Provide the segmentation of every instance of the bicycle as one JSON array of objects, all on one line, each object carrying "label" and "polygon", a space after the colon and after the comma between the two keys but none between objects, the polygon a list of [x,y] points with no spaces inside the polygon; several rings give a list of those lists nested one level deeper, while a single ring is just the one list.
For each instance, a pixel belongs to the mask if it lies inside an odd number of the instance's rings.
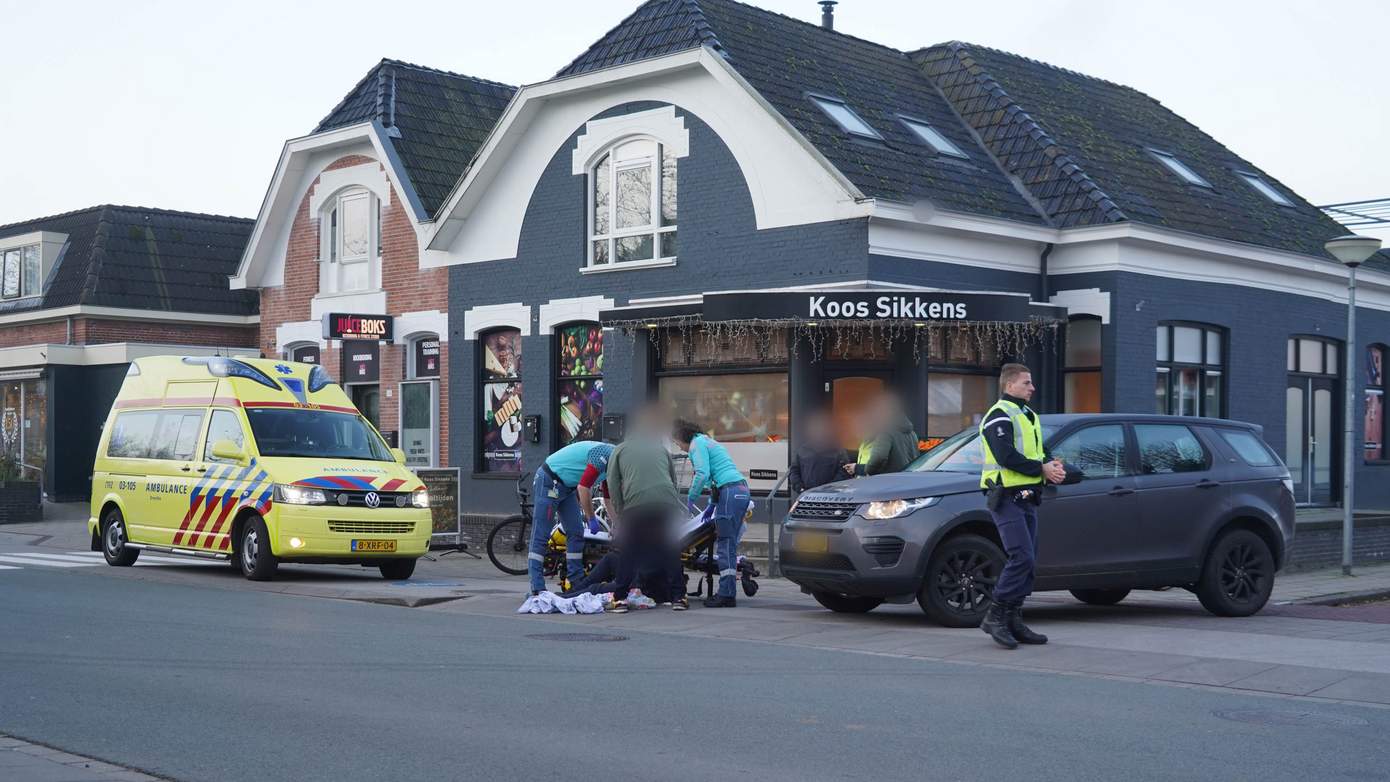
[{"label": "bicycle", "polygon": [[[516,489],[521,513],[506,518],[494,525],[487,536],[486,547],[489,559],[499,570],[510,575],[526,575],[534,505],[531,498],[528,483],[529,476],[524,474],[518,478]],[[612,541],[612,534],[602,498],[594,497],[594,510],[600,524],[599,532],[589,532],[586,523],[583,566],[586,573],[606,553]],[[548,540],[542,570],[544,577],[560,576],[564,587],[566,540],[563,530],[557,521],[552,528]]]}]

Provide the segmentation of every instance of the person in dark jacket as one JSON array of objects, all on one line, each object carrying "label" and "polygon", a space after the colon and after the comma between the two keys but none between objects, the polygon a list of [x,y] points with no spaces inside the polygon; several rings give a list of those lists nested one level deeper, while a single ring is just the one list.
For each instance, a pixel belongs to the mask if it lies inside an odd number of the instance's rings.
[{"label": "person in dark jacket", "polygon": [[864,439],[854,464],[845,466],[846,472],[856,476],[875,475],[902,471],[918,454],[918,436],[912,423],[905,413],[900,399],[894,394],[885,392],[872,402],[865,412],[868,429],[872,434]]},{"label": "person in dark jacket", "polygon": [[845,478],[843,467],[850,462],[846,451],[837,440],[831,416],[826,411],[817,411],[808,416],[802,432],[804,442],[796,451],[791,461],[788,483],[791,491],[796,494]]}]

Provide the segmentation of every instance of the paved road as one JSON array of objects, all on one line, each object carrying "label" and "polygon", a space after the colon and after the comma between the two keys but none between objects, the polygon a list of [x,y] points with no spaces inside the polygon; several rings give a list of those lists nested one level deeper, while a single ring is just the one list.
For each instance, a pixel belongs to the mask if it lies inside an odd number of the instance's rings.
[{"label": "paved road", "polygon": [[[691,779],[746,773],[758,780],[1060,778],[1076,780],[1386,778],[1390,710],[858,653],[748,641],[645,632],[640,614],[585,625],[542,618],[466,613],[469,598],[434,609],[415,609],[230,588],[230,578],[200,569],[181,581],[110,576],[102,569],[26,567],[0,573],[0,731],[182,780],[214,780]],[[534,638],[539,633],[622,633],[625,642],[569,642]]]}]

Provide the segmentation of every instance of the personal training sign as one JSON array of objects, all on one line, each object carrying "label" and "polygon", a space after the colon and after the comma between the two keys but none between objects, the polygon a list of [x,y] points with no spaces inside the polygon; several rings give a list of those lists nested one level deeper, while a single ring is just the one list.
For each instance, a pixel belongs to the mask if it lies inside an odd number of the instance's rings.
[{"label": "personal training sign", "polygon": [[393,317],[388,315],[368,315],[337,313],[324,314],[323,327],[323,335],[325,339],[356,339],[389,341],[393,339]]},{"label": "personal training sign", "polygon": [[819,321],[858,320],[947,321],[1026,321],[1036,317],[1058,317],[1059,308],[1030,304],[1027,295],[944,292],[893,292],[880,290],[847,292],[786,292],[707,294],[703,297],[703,319],[708,322],[758,319]]}]

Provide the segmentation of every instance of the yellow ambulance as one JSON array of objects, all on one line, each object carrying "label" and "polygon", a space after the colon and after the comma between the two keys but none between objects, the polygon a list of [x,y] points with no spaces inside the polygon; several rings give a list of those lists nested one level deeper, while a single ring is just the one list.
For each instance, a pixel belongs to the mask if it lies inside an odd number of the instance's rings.
[{"label": "yellow ambulance", "polygon": [[269,359],[161,356],[137,359],[131,366],[105,425],[96,453],[89,525],[93,550],[101,550],[110,566],[131,566],[143,550],[228,560],[251,580],[271,580],[280,562],[357,564],[378,567],[384,579],[409,579],[417,559],[427,551],[432,529],[427,494],[421,480],[404,466],[404,453],[390,447],[321,366]]}]

